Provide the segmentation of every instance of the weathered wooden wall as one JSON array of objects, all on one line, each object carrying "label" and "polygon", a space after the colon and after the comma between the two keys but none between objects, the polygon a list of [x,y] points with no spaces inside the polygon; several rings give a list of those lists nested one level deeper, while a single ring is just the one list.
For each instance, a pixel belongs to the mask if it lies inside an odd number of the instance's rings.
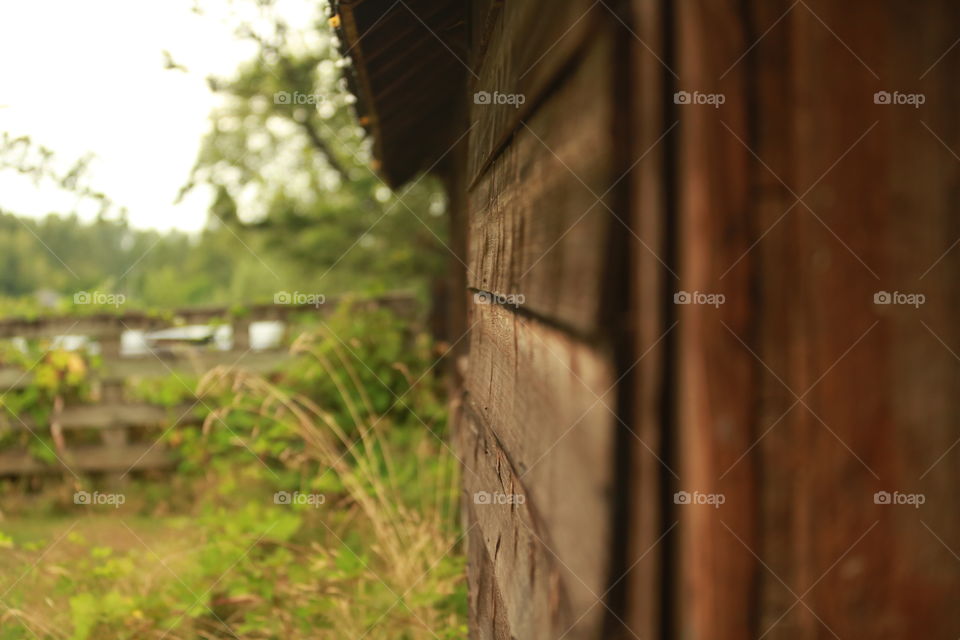
[{"label": "weathered wooden wall", "polygon": [[[471,341],[459,443],[464,456],[473,632],[476,638],[954,638],[960,635],[960,517],[954,503],[958,487],[958,292],[955,276],[959,251],[947,253],[960,234],[954,202],[960,175],[957,70],[960,60],[960,8],[951,3],[699,1],[638,0],[616,3],[472,2],[472,90],[525,95],[521,108],[470,103],[470,137],[465,167],[469,291],[526,296],[523,306],[470,304]],[[922,308],[873,304],[879,291],[925,293]],[[924,93],[923,107],[874,104],[876,91]],[[876,491],[924,494],[922,508],[874,504]],[[677,291],[724,294],[720,307],[672,304]],[[524,506],[475,504],[477,490],[523,495]],[[725,96],[721,106],[675,104],[677,90]],[[722,506],[676,504],[677,491],[722,495]]]},{"label": "weathered wooden wall", "polygon": [[[677,206],[680,285],[686,290],[724,291],[728,301],[720,308],[683,306],[678,316],[677,387],[680,486],[725,494],[721,509],[677,508],[677,635],[689,638],[954,638],[960,635],[960,513],[955,506],[960,479],[958,376],[958,252],[944,254],[960,235],[955,199],[960,181],[957,68],[960,6],[952,2],[704,1],[677,3],[675,21],[679,86],[727,96],[722,107],[678,107]],[[879,291],[926,294],[922,307],[873,304]],[[923,106],[874,104],[876,91],[925,94]],[[875,491],[924,495],[921,508],[873,503]]]},{"label": "weathered wooden wall", "polygon": [[[626,307],[624,298],[612,299],[624,274],[613,271],[619,237],[627,232],[613,210],[622,207],[622,160],[616,147],[618,118],[616,105],[617,23],[612,14],[579,0],[553,4],[548,13],[536,2],[475,2],[473,8],[471,65],[475,74],[470,91],[522,96],[522,105],[470,103],[466,184],[467,226],[470,347],[459,439],[465,470],[472,626],[476,638],[599,638],[610,615],[603,603],[614,552],[615,459],[622,399],[617,391],[619,329],[611,323],[614,309]],[[479,492],[514,496],[524,504],[484,504],[475,498]],[[487,304],[487,294],[505,297],[505,304]]]}]

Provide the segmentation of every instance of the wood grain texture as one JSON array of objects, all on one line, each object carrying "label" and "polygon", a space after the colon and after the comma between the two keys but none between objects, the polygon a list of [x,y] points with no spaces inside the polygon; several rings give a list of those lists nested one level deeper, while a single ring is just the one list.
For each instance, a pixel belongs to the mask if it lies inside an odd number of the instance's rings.
[{"label": "wood grain texture", "polygon": [[[470,121],[476,124],[470,134],[469,182],[474,182],[505,146],[527,117],[545,100],[552,83],[579,54],[582,46],[605,40],[597,37],[596,26],[602,18],[610,18],[601,5],[585,0],[566,0],[545,5],[534,1],[479,3],[474,20],[476,35],[481,48],[474,61],[476,77],[472,81]],[[509,104],[476,104],[473,93],[482,92],[524,96],[524,103],[518,108]],[[481,12],[485,4],[491,9],[484,16]]]},{"label": "wood grain texture", "polygon": [[[724,92],[727,101],[719,110],[682,107],[680,173],[682,279],[684,290],[723,291],[728,301],[720,308],[685,306],[680,312],[681,484],[726,494],[727,503],[719,510],[680,508],[682,533],[678,569],[684,585],[677,598],[681,634],[693,638],[957,637],[960,617],[950,601],[960,589],[960,564],[956,557],[960,517],[951,505],[957,489],[958,361],[956,255],[941,257],[960,232],[950,207],[958,188],[958,131],[950,116],[960,105],[960,95],[947,69],[936,68],[919,80],[954,41],[960,9],[937,1],[914,13],[895,3],[783,3],[684,3],[677,14],[679,73],[689,91]],[[923,108],[873,104],[876,90],[926,93]],[[873,304],[876,291],[923,292],[927,303],[919,307]],[[924,494],[922,508],[873,504],[875,491]],[[771,31],[728,74],[726,70],[772,25]]]},{"label": "wood grain texture", "polygon": [[[473,309],[470,360],[466,383],[468,408],[490,432],[465,443],[463,455],[477,458],[477,467],[466,470],[468,486],[506,487],[524,495],[531,517],[517,522],[479,518],[491,559],[497,559],[496,540],[501,539],[501,553],[512,562],[499,568],[498,581],[511,623],[534,634],[530,636],[511,628],[516,637],[548,638],[547,631],[565,623],[578,621],[568,637],[593,637],[602,621],[603,607],[595,604],[606,589],[610,536],[613,469],[610,463],[616,422],[610,408],[615,406],[613,369],[610,358],[556,330],[496,305],[478,305]],[[510,576],[519,566],[536,567],[541,564],[524,558],[517,545],[547,549],[557,576],[546,581],[534,571],[530,576]],[[541,610],[530,605],[531,600],[542,604],[549,592],[563,604],[562,613],[546,619],[528,617]],[[507,554],[502,545],[517,546]],[[500,470],[491,477],[491,468]]]},{"label": "wood grain texture", "polygon": [[618,178],[613,172],[613,79],[611,70],[613,42],[600,39],[572,74],[544,105],[516,130],[514,139],[470,194],[469,259],[469,287],[505,295],[523,295],[525,310],[584,334],[595,334],[602,331],[601,296],[608,259],[608,238],[610,226],[617,224],[612,211],[609,191]]},{"label": "wood grain texture", "polygon": [[[538,637],[587,603],[643,553],[674,520],[679,523],[668,553],[655,555],[628,580],[625,617],[643,637],[721,638],[954,638],[960,635],[960,616],[950,604],[960,590],[960,516],[951,501],[957,490],[960,359],[956,241],[960,220],[950,210],[960,185],[959,89],[951,79],[960,9],[942,0],[912,11],[895,2],[695,1],[672,4],[635,0],[631,24],[643,42],[633,44],[629,104],[605,101],[619,94],[617,37],[601,28],[590,42],[566,43],[534,100],[518,111],[472,109],[479,119],[470,148],[470,288],[527,298],[523,309],[473,304],[474,330],[466,379],[468,488],[498,486],[525,494],[530,512],[468,510],[483,543],[471,553],[482,637]],[[624,370],[613,346],[637,356],[668,328],[677,319],[676,335],[639,365],[630,382],[636,401],[623,415],[650,448],[631,452],[629,546],[623,563],[582,541],[613,537],[614,502],[596,498],[610,493],[616,421],[606,408],[586,410],[587,435],[575,440],[576,428],[550,453],[543,455],[572,416]],[[612,135],[630,108],[629,147],[636,154],[677,117],[677,136],[629,175],[629,226],[647,246],[628,240],[631,332],[624,342],[603,300],[614,289],[607,263],[619,257],[616,219],[590,214],[571,228],[569,215],[611,186],[623,164],[623,144]],[[506,17],[535,3],[501,6],[479,60],[481,77],[506,93],[521,85],[511,75],[523,37]],[[552,560],[509,552],[527,523],[557,555],[557,612],[539,577]],[[928,502],[920,509],[873,504],[874,491],[922,492]],[[874,91],[913,91],[928,98],[922,109],[873,104]],[[920,308],[872,304],[876,291],[920,292],[928,301]],[[724,495],[723,506],[670,505],[672,490]],[[722,107],[670,104],[670,92],[723,93]],[[665,303],[679,290],[725,295],[720,307]],[[598,615],[574,631],[586,638],[611,637]],[[650,455],[669,447],[680,479],[674,481]],[[676,78],[651,56],[672,43]],[[618,209],[623,194],[615,190],[607,204]],[[680,279],[664,274],[663,256]]]},{"label": "wood grain texture", "polygon": [[[472,532],[467,536],[466,549],[468,566],[467,571],[468,582],[469,630],[471,640],[512,640],[515,636],[511,635],[502,594],[497,583],[493,561],[489,555],[484,541],[481,536]],[[477,520],[476,515],[470,509],[469,516],[465,521],[468,528],[476,526]]]},{"label": "wood grain texture", "polygon": [[[610,612],[605,608],[613,559],[614,491],[618,398],[615,388],[616,366],[606,305],[610,293],[615,196],[617,175],[614,67],[616,51],[613,16],[598,7],[571,1],[544,13],[536,3],[507,3],[494,9],[485,56],[480,56],[479,89],[523,94],[527,101],[520,109],[473,104],[470,111],[476,124],[470,136],[468,175],[479,177],[469,190],[468,283],[472,291],[523,296],[522,308],[472,303],[470,357],[466,376],[465,415],[460,430],[470,524],[477,524],[470,544],[482,541],[483,550],[471,552],[471,600],[477,637],[549,638],[602,638]],[[526,500],[522,506],[472,504],[476,491],[515,493]],[[595,39],[585,42],[586,27],[594,27]]]},{"label": "wood grain texture", "polygon": [[[958,485],[957,426],[960,412],[955,391],[958,378],[957,345],[957,256],[949,255],[921,279],[960,232],[951,204],[957,192],[959,163],[938,139],[956,150],[960,141],[952,116],[960,105],[960,94],[950,76],[958,58],[945,59],[922,80],[918,80],[953,43],[960,13],[953,3],[932,2],[916,13],[895,2],[835,4],[812,2],[783,21],[781,35],[757,47],[761,82],[757,108],[763,117],[755,149],[787,187],[760,166],[757,181],[768,195],[759,208],[760,226],[770,226],[796,199],[787,188],[799,194],[817,184],[757,248],[762,285],[764,329],[755,348],[773,372],[765,372],[761,388],[763,429],[789,410],[797,395],[809,391],[756,448],[762,475],[763,548],[758,551],[772,570],[762,572],[759,628],[771,638],[866,637],[891,638],[924,637],[953,638],[960,635],[960,615],[950,602],[960,590],[960,565],[955,556],[960,536],[960,517],[952,506]],[[877,90],[925,93],[928,102],[919,109],[873,104]],[[872,304],[877,290],[925,293],[927,302],[919,308]],[[873,504],[875,491],[922,493],[927,501],[920,509]],[[769,23],[789,6],[754,3],[755,23]],[[800,607],[779,580],[799,594],[811,590]]]},{"label": "wood grain texture", "polygon": [[[625,94],[623,118],[626,135],[621,141],[631,173],[624,181],[631,234],[622,234],[627,250],[627,312],[631,341],[621,369],[633,372],[621,384],[632,391],[626,419],[637,437],[624,438],[630,450],[626,481],[629,487],[625,523],[626,548],[620,566],[613,569],[613,580],[621,579],[625,591],[623,619],[630,631],[641,638],[665,638],[670,630],[671,586],[675,571],[671,550],[676,539],[675,519],[668,517],[665,507],[673,486],[674,463],[671,439],[675,436],[670,403],[672,353],[675,328],[672,307],[667,303],[676,287],[672,223],[670,219],[673,194],[669,192],[669,157],[679,131],[675,128],[664,134],[675,123],[664,99],[672,83],[664,1],[660,0],[636,0],[630,4],[629,25],[632,33],[620,34],[626,44],[622,70]],[[632,638],[631,633],[622,633],[617,637]]]},{"label": "wood grain texture", "polygon": [[750,247],[751,171],[755,164],[749,153],[722,125],[744,129],[748,121],[747,84],[748,66],[738,65],[719,83],[717,79],[750,45],[740,1],[696,0],[675,5],[678,90],[707,93],[724,92],[727,100],[720,110],[706,105],[677,105],[678,131],[676,202],[678,208],[677,241],[680,266],[677,290],[724,294],[726,302],[718,307],[701,304],[677,305],[676,399],[678,432],[679,491],[721,494],[727,499],[721,508],[695,504],[677,505],[673,511],[678,521],[676,621],[678,636],[695,640],[755,637],[753,623],[757,562],[748,549],[757,548],[759,532],[756,526],[756,476],[753,459],[741,461],[726,472],[754,440],[755,392],[760,366],[729,331],[749,338],[754,330],[756,306],[752,296],[750,263],[723,278],[724,271]]},{"label": "wood grain texture", "polygon": [[[533,502],[512,467],[509,458],[482,420],[468,409],[461,424],[462,451],[468,472],[464,475],[464,501],[468,508],[472,543],[483,547],[476,558],[484,564],[474,565],[476,589],[472,591],[471,598],[480,628],[491,629],[481,637],[556,638],[573,626],[572,610],[564,600],[565,592],[561,587],[561,565],[543,539],[551,536],[544,523],[535,517]],[[510,495],[514,504],[487,503],[481,496]]]}]

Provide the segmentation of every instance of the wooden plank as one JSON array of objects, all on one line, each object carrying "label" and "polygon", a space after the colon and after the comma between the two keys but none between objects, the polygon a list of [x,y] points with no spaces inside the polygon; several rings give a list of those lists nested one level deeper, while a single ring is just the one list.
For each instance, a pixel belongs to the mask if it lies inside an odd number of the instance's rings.
[{"label": "wooden plank", "polygon": [[[810,390],[802,405],[793,408],[755,449],[764,480],[761,502],[765,535],[760,553],[771,569],[762,573],[758,630],[769,638],[848,637],[958,637],[960,616],[953,605],[960,590],[960,567],[955,556],[960,535],[960,514],[953,506],[958,487],[957,419],[960,409],[956,393],[958,329],[958,256],[952,252],[924,276],[960,233],[954,204],[960,166],[943,144],[958,150],[960,139],[953,124],[960,100],[955,78],[956,50],[931,70],[931,65],[955,42],[960,10],[955,3],[931,2],[913,11],[895,2],[848,3],[809,2],[809,9],[792,14],[782,25],[795,45],[788,49],[782,38],[765,39],[756,50],[764,90],[758,94],[761,117],[756,151],[796,194],[823,178],[815,189],[777,226],[757,248],[760,294],[768,302],[755,348],[770,368],[798,395]],[[762,227],[768,227],[796,200],[769,172],[757,166],[758,182],[767,194],[758,207]],[[761,428],[767,428],[795,402],[793,394],[767,372],[762,380]],[[876,291],[923,292],[927,301],[920,308],[872,304]],[[873,104],[876,90],[925,93],[923,108]],[[873,504],[875,491],[924,494],[922,507]],[[754,3],[755,22],[771,23],[790,3]],[[800,593],[816,584],[803,601],[810,607],[796,607],[778,580]],[[843,43],[823,27],[826,22]],[[825,103],[811,97],[832,96]]]},{"label": "wooden plank", "polygon": [[[163,407],[140,403],[119,404],[75,405],[65,408],[60,418],[60,425],[64,430],[87,429],[107,429],[119,427],[136,427],[165,426],[175,419],[181,424],[193,423],[198,421],[191,410],[192,404],[181,405],[176,407]],[[20,420],[0,415],[0,424],[13,430],[35,429],[37,426],[30,416],[22,416]]]},{"label": "wooden plank", "polygon": [[[476,124],[470,134],[471,155],[468,171],[469,181],[474,182],[506,145],[515,132],[522,128],[521,122],[534,112],[552,84],[590,38],[598,39],[596,28],[599,21],[612,18],[602,6],[585,0],[568,0],[549,4],[549,11],[539,2],[503,2],[486,15],[494,20],[483,54],[477,61],[479,65],[471,91],[471,106],[470,121]],[[524,96],[519,109],[510,104],[478,104],[474,97],[477,92]]]},{"label": "wooden plank", "polygon": [[[728,100],[720,110],[683,109],[684,142],[679,161],[684,285],[709,292],[756,239],[760,241],[722,280],[727,302],[720,310],[691,306],[681,309],[680,397],[685,482],[727,495],[720,510],[683,509],[680,555],[684,589],[678,596],[681,635],[722,638],[957,637],[960,617],[952,603],[960,585],[954,541],[960,538],[960,514],[950,506],[957,491],[957,346],[958,255],[943,253],[960,232],[951,205],[959,180],[951,149],[960,147],[956,127],[948,124],[960,104],[960,93],[948,66],[932,70],[921,87],[917,81],[954,42],[960,7],[939,1],[914,12],[893,3],[694,2],[679,4],[680,77],[694,90],[723,92]],[[873,104],[875,90],[911,92],[916,85],[930,103],[922,109]],[[872,303],[876,291],[920,292],[928,302],[917,308]],[[744,33],[748,25],[766,26],[781,23],[717,85],[716,80],[756,39]],[[873,504],[875,491],[923,494],[924,507]]]},{"label": "wooden plank", "polygon": [[[470,640],[512,640],[515,636],[511,635],[502,594],[497,585],[494,573],[494,564],[488,553],[483,540],[479,535],[468,535],[466,543],[469,619]],[[472,509],[468,509],[467,528],[472,532],[478,521]]]},{"label": "wooden plank", "polygon": [[[804,391],[820,373],[810,372],[810,337],[806,311],[798,305],[802,289],[796,286],[811,276],[800,264],[809,248],[805,239],[808,213],[801,206],[776,223],[795,200],[779,182],[777,177],[787,180],[791,189],[807,189],[796,182],[792,168],[810,148],[791,144],[793,123],[798,116],[793,56],[781,46],[759,43],[756,59],[741,64],[756,64],[758,79],[764,88],[759,94],[757,107],[765,113],[750,143],[775,174],[756,166],[752,168],[760,195],[755,202],[756,229],[772,229],[755,249],[748,265],[737,265],[733,270],[765,269],[765,277],[758,279],[761,297],[768,301],[754,339],[744,338],[770,368],[787,383]],[[813,418],[802,406],[786,412],[796,399],[769,373],[758,378],[760,403],[755,438],[767,433],[747,458],[764,478],[758,497],[758,510],[763,536],[753,547],[774,573],[764,571],[757,575],[756,636],[770,630],[769,638],[810,636],[810,630],[802,631],[798,625],[800,611],[780,619],[796,599],[778,583],[778,577],[799,594],[807,587],[797,579],[812,568],[795,567],[795,556],[807,556],[808,536],[797,537],[797,505],[806,501],[796,491],[806,484],[807,469],[820,466],[818,461],[805,459],[808,452],[801,442],[817,435]],[[754,19],[770,24],[789,6],[776,1],[767,8],[753,5]],[[794,19],[788,15],[780,26],[782,37],[794,32]],[[784,481],[787,473],[796,480],[788,486]],[[743,129],[735,127],[736,134],[743,137]],[[804,577],[808,585],[817,578]],[[827,631],[821,627],[815,634]]]},{"label": "wooden plank", "polygon": [[0,476],[13,476],[58,473],[69,473],[68,468],[76,472],[124,472],[131,469],[140,470],[149,470],[171,468],[175,463],[175,459],[163,445],[139,444],[127,444],[120,448],[111,448],[99,446],[78,447],[61,456],[66,464],[66,468],[59,462],[48,464],[39,461],[25,452],[0,452]]},{"label": "wooden plank", "polygon": [[675,270],[675,232],[670,208],[675,201],[669,190],[671,153],[679,131],[663,134],[675,123],[661,96],[669,95],[673,80],[670,70],[663,65],[671,63],[665,29],[667,8],[664,0],[633,0],[624,18],[632,31],[618,34],[626,43],[618,68],[626,95],[619,99],[624,135],[618,139],[618,149],[624,148],[631,171],[624,183],[632,234],[620,234],[626,247],[625,296],[630,334],[618,351],[622,354],[621,381],[626,397],[625,416],[638,438],[626,438],[627,474],[622,491],[627,494],[623,526],[625,543],[622,559],[613,576],[624,593],[622,619],[630,632],[620,632],[617,638],[667,638],[672,633],[672,612],[675,606],[672,589],[676,569],[672,552],[677,536],[674,519],[669,517],[676,463],[673,439],[676,435],[675,415],[668,396],[675,388],[672,377],[675,313],[669,302],[677,282],[671,270]]},{"label": "wooden plank", "polygon": [[[171,375],[190,376],[201,375],[218,366],[234,366],[253,372],[264,373],[278,369],[295,357],[285,350],[268,350],[247,352],[208,350],[193,350],[185,348],[176,352],[168,352],[160,356],[150,355],[127,357],[104,361],[102,368],[95,373],[100,380],[112,382],[137,377],[163,377]],[[21,389],[31,385],[32,374],[15,369],[0,369],[0,389]]]},{"label": "wooden plank", "polygon": [[[523,296],[523,309],[585,335],[602,333],[601,310],[603,288],[608,264],[608,238],[611,226],[620,224],[613,217],[609,190],[617,179],[612,169],[613,114],[612,43],[607,39],[598,40],[573,74],[525,127],[519,129],[513,142],[474,189],[470,197],[469,286],[478,291]],[[570,118],[570,113],[578,114],[575,124]]]},{"label": "wooden plank", "polygon": [[[551,533],[545,524],[534,516],[535,506],[511,465],[510,459],[478,417],[468,410],[461,425],[460,434],[464,444],[460,447],[466,469],[464,476],[464,499],[469,513],[468,522],[473,526],[471,542],[482,544],[481,564],[474,567],[480,583],[472,595],[479,628],[492,630],[484,637],[529,638],[557,638],[571,628],[576,620],[561,581],[561,566],[550,550]],[[506,496],[513,502],[502,504],[483,501],[486,496]],[[566,637],[581,637],[572,631]]]},{"label": "wooden plank", "polygon": [[752,171],[757,162],[723,125],[742,131],[748,129],[747,79],[749,65],[736,65],[720,83],[718,79],[752,43],[740,2],[736,0],[696,0],[675,4],[678,90],[725,94],[726,101],[720,109],[707,105],[677,105],[677,170],[676,197],[679,276],[675,291],[722,293],[727,301],[718,307],[702,304],[675,305],[677,339],[675,403],[679,468],[675,491],[722,495],[726,500],[719,509],[709,504],[674,504],[672,514],[678,524],[674,624],[677,637],[724,639],[759,637],[754,626],[758,565],[750,550],[758,547],[755,460],[744,460],[725,473],[754,440],[756,396],[760,365],[729,331],[750,339],[755,311],[750,270],[735,270],[723,277],[726,269],[748,250],[755,230],[751,227]]},{"label": "wooden plank", "polygon": [[19,369],[8,367],[0,368],[0,389],[5,391],[19,389],[29,386],[32,380],[32,376],[30,372],[26,372]]},{"label": "wooden plank", "polygon": [[[604,609],[595,602],[606,589],[611,533],[612,456],[616,419],[604,403],[616,407],[616,393],[607,393],[615,383],[610,358],[556,330],[495,305],[474,307],[470,362],[467,374],[467,405],[488,427],[504,454],[487,462],[508,460],[515,479],[512,486],[522,486],[530,510],[538,515],[537,534],[558,563],[557,593],[571,617],[556,619],[573,621],[581,618],[569,637],[588,637],[599,629]],[[513,612],[510,608],[543,596],[542,581],[535,592],[520,577],[499,584],[514,623],[541,633],[536,620],[522,618],[531,612]],[[485,485],[499,480],[488,477],[481,480]],[[506,538],[504,544],[521,538]],[[464,455],[475,455],[468,448]],[[488,532],[488,541],[496,534]]]},{"label": "wooden plank", "polygon": [[22,337],[31,339],[57,336],[66,334],[77,335],[99,336],[125,330],[156,330],[183,325],[229,322],[240,316],[247,322],[277,320],[282,321],[292,315],[305,314],[329,315],[339,306],[349,301],[359,310],[388,309],[405,318],[415,318],[421,306],[413,294],[395,293],[366,299],[343,296],[326,298],[322,304],[297,303],[293,295],[298,292],[277,292],[288,293],[292,304],[253,304],[243,308],[216,306],[177,309],[168,314],[151,313],[137,310],[114,313],[98,313],[86,315],[54,316],[45,316],[34,318],[0,318],[0,338]]},{"label": "wooden plank", "polygon": [[48,338],[63,335],[75,335],[98,336],[104,333],[114,331],[119,324],[116,315],[104,314],[87,316],[44,317],[31,319],[19,318],[10,318],[0,319],[0,338],[21,337],[27,339]]},{"label": "wooden plank", "polygon": [[121,358],[116,360],[104,362],[101,378],[107,380],[122,380],[134,377],[161,377],[172,374],[183,375],[201,375],[218,366],[233,366],[250,371],[262,373],[278,369],[295,357],[285,350],[284,349],[244,352],[206,350],[193,352],[186,350],[179,353],[165,354],[159,358],[153,355]]}]

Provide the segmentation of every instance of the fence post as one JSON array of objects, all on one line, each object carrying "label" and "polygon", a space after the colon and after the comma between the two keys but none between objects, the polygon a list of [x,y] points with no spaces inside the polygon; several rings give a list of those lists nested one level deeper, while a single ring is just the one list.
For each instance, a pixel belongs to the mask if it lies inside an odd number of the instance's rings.
[{"label": "fence post", "polygon": [[234,320],[232,327],[233,336],[232,338],[234,351],[240,351],[242,354],[250,349],[250,327],[251,323],[247,318]]}]

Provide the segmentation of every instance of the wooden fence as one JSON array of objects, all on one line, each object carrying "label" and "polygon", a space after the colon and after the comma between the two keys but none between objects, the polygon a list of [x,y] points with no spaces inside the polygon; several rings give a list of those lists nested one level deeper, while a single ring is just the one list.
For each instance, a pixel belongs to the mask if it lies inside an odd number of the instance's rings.
[{"label": "wooden fence", "polygon": [[[0,435],[6,430],[28,431],[35,436],[54,433],[57,460],[52,464],[39,460],[24,449],[0,450],[0,477],[50,473],[111,473],[169,468],[177,459],[158,439],[166,428],[198,423],[205,404],[200,397],[182,406],[164,407],[125,398],[124,387],[128,380],[181,376],[199,376],[217,366],[235,366],[262,373],[280,368],[291,357],[284,342],[263,349],[251,344],[251,325],[260,322],[282,322],[287,329],[294,316],[328,316],[341,302],[333,299],[323,304],[264,304],[247,307],[241,313],[222,307],[184,309],[160,316],[138,312],[0,320],[0,340],[57,338],[65,336],[82,336],[98,346],[103,364],[92,373],[96,401],[85,404],[52,402],[49,420],[39,423],[29,416],[14,414],[10,409],[0,412]],[[158,340],[138,354],[122,347],[122,336],[129,331],[153,334],[167,329],[198,326],[215,327],[229,325],[231,335],[228,345],[186,339]],[[387,308],[407,319],[415,316],[419,305],[411,295],[396,294],[352,302],[359,309]],[[0,366],[0,396],[31,385],[34,371]]]}]

